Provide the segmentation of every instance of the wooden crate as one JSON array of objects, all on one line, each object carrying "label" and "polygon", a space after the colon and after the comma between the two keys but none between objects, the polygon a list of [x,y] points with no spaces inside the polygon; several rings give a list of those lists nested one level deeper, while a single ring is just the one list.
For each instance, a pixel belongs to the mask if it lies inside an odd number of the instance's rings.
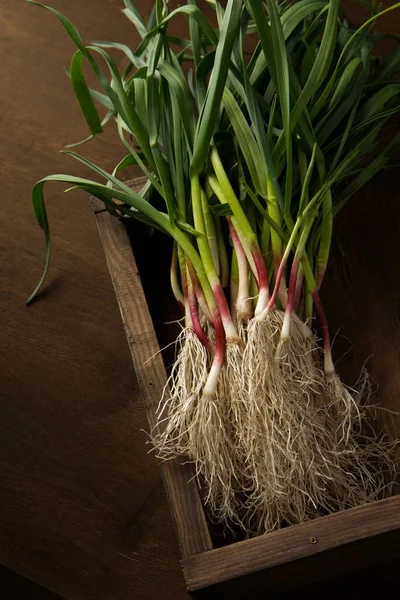
[{"label": "wooden crate", "polygon": [[[253,598],[264,597],[265,591],[281,590],[373,564],[400,555],[400,496],[395,496],[378,502],[320,518],[249,540],[236,542],[222,547],[215,547],[205,515],[191,466],[175,460],[160,465],[171,509],[175,523],[182,556],[182,565],[187,588],[198,595],[204,590],[210,599],[210,585],[216,590],[218,598],[222,592],[232,598]],[[166,372],[152,321],[126,227],[107,212],[101,202],[94,198],[91,200],[108,266],[117,298],[150,427],[156,423],[155,411],[167,379]],[[383,426],[394,435],[399,435],[399,418],[386,412]],[[399,409],[400,401],[398,396],[382,398],[388,409]],[[368,253],[363,252],[360,264],[355,265],[363,278],[362,268],[368,268]],[[144,179],[134,181],[132,187],[140,188]],[[328,285],[335,285],[335,273],[330,275]],[[371,223],[374,229],[373,215]]]}]

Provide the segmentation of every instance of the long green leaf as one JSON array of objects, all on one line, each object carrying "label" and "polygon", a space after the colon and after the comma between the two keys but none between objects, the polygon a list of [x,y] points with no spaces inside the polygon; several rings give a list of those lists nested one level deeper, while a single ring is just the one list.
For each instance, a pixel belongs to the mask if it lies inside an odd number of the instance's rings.
[{"label": "long green leaf", "polygon": [[325,104],[325,103],[335,84],[339,70],[346,59],[346,57],[352,56],[352,52],[362,44],[368,31],[378,18],[391,11],[400,7],[400,3],[397,3],[380,12],[375,14],[365,22],[353,33],[348,35],[344,44],[333,73],[330,79],[327,83],[323,92],[311,111],[312,119],[321,111]]},{"label": "long green leaf", "polygon": [[[80,34],[74,25],[58,11],[48,6],[39,3],[33,0],[27,0],[30,2],[52,12],[59,20],[69,36],[88,61],[100,84],[110,99],[116,109],[121,115],[132,132],[136,136],[141,147],[150,165],[155,167],[153,162],[148,140],[148,135],[134,108],[130,103],[122,84],[121,78],[117,68],[111,57],[101,48],[94,46],[86,47],[83,43]],[[113,87],[112,87],[91,55],[90,50],[94,51],[101,55],[106,62],[112,76]]]},{"label": "long green leaf", "polygon": [[328,73],[331,66],[334,53],[336,38],[336,26],[339,9],[339,0],[330,0],[327,15],[326,23],[321,42],[314,64],[308,78],[294,107],[291,116],[291,128],[293,129],[297,122],[300,116],[304,111],[308,103],[313,97],[324,81]]},{"label": "long green leaf", "polygon": [[97,90],[90,88],[89,87],[89,91],[93,99],[95,100],[107,108],[112,110],[114,112],[113,104],[107,95],[97,91]]},{"label": "long green leaf", "polygon": [[[289,7],[281,16],[281,18],[285,41],[287,40],[299,24],[308,16],[318,11],[321,17],[322,11],[326,10],[328,4],[329,4],[328,0],[323,1],[309,0],[300,0]],[[258,56],[251,74],[250,80],[252,84],[263,74],[267,65],[267,58],[263,53]]]},{"label": "long green leaf", "polygon": [[45,9],[53,13],[58,19],[62,25],[66,32],[70,38],[81,52],[86,56],[86,50],[79,32],[75,26],[63,15],[57,10],[51,7],[38,2],[34,0],[27,0],[28,3],[32,4]]},{"label": "long green leaf", "polygon": [[193,155],[191,163],[191,171],[192,175],[199,175],[204,167],[209,148],[210,143],[218,117],[218,113],[227,76],[230,64],[230,59],[233,47],[240,23],[241,3],[234,0],[228,0],[220,30],[220,36],[216,50],[215,60],[208,87],[206,98],[201,111],[196,131]]},{"label": "long green leaf", "polygon": [[336,105],[346,93],[347,89],[353,78],[355,72],[362,61],[361,57],[354,57],[349,63],[346,67],[338,81],[337,85],[331,98],[329,102],[328,109],[329,110],[336,106]]},{"label": "long green leaf", "polygon": [[237,138],[239,148],[243,155],[246,163],[253,183],[258,194],[263,195],[265,191],[265,179],[264,164],[260,152],[253,134],[249,126],[232,93],[226,88],[223,95],[223,104],[228,114]]},{"label": "long green leaf", "polygon": [[291,130],[290,84],[288,59],[281,18],[274,0],[267,0],[268,12],[268,19],[265,14],[261,3],[256,0],[249,0],[259,32],[260,39],[271,76],[279,100],[283,129],[282,136],[285,142],[286,158],[287,163],[284,202],[284,218],[291,229],[293,224],[290,212],[290,205],[292,197],[292,151]]},{"label": "long green leaf", "polygon": [[103,130],[100,119],[84,77],[82,68],[82,64],[84,56],[79,49],[74,55],[71,61],[70,70],[71,83],[80,106],[83,115],[91,133],[93,136],[102,132]]},{"label": "long green leaf", "polygon": [[195,117],[190,92],[184,77],[165,60],[160,60],[157,67],[161,75],[167,80],[170,87],[173,92],[175,100],[178,106],[180,113],[189,148],[193,147],[195,127]]},{"label": "long green leaf", "polygon": [[169,232],[168,218],[154,208],[138,194],[128,187],[128,192],[112,189],[106,186],[93,181],[82,178],[61,174],[56,174],[45,177],[34,185],[32,192],[32,199],[34,211],[37,221],[44,233],[46,245],[46,260],[44,270],[38,284],[26,302],[28,305],[36,297],[43,283],[49,268],[51,251],[50,238],[50,233],[43,192],[44,184],[49,181],[55,181],[70,184],[85,190],[96,195],[100,194],[104,197],[111,199],[115,198],[124,202],[130,206],[141,212],[150,220],[155,222],[156,224],[167,232]]},{"label": "long green leaf", "polygon": [[132,1],[130,0],[124,0],[124,5],[125,3],[126,8],[121,11],[134,25],[138,33],[142,39],[147,35],[147,29],[144,22],[142,17]]},{"label": "long green leaf", "polygon": [[135,67],[140,68],[146,65],[145,61],[140,57],[135,55],[129,47],[124,44],[118,43],[99,40],[94,40],[91,44],[103,48],[111,48],[120,50],[129,60]]},{"label": "long green leaf", "polygon": [[122,142],[125,146],[136,162],[142,170],[144,174],[152,183],[152,184],[163,198],[163,191],[162,187],[156,177],[155,174],[150,171],[145,163],[142,159],[139,153],[126,139],[124,135],[124,131],[123,122],[121,118],[117,116],[117,124],[119,136]]},{"label": "long green leaf", "polygon": [[357,123],[368,120],[380,113],[385,109],[386,104],[394,98],[398,98],[400,101],[400,83],[393,83],[386,86],[379,90],[370,98],[365,102],[361,108],[357,119]]},{"label": "long green leaf", "polygon": [[170,13],[158,24],[147,33],[136,52],[139,55],[144,52],[149,42],[154,36],[158,34],[160,30],[164,29],[170,20],[176,16],[181,14],[189,16],[189,18],[193,19],[198,23],[200,28],[213,46],[216,46],[218,42],[218,37],[203,13],[197,6],[187,6],[178,7]]}]

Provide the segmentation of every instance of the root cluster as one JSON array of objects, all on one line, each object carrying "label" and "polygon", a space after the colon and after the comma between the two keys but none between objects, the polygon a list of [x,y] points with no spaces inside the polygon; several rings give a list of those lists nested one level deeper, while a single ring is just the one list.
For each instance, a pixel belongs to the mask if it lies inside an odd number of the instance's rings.
[{"label": "root cluster", "polygon": [[393,444],[377,437],[369,427],[368,386],[365,378],[359,391],[347,390],[337,375],[325,376],[321,368],[321,357],[316,338],[303,324],[292,321],[290,338],[282,341],[280,336],[284,314],[274,309],[263,321],[252,320],[241,334],[243,345],[228,345],[226,360],[214,396],[201,394],[211,360],[191,329],[183,330],[179,338],[179,353],[158,409],[159,424],[152,437],[159,457],[163,459],[184,455],[193,461],[200,488],[211,519],[231,527],[235,525],[244,530],[247,536],[258,535],[327,514],[371,502],[389,493],[395,476],[395,469],[392,457]]}]

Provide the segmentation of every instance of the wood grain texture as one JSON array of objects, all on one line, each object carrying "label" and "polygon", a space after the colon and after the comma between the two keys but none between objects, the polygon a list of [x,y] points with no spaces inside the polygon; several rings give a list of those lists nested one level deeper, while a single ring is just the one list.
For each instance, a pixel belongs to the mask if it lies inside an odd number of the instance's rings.
[{"label": "wood grain texture", "polygon": [[[371,552],[374,545],[382,555],[382,547],[390,545],[390,551],[396,548],[399,552],[400,536],[400,497],[394,497],[369,505],[345,511],[288,528],[257,538],[244,541],[184,559],[183,564],[186,583],[191,590],[207,587],[266,569],[265,578],[265,585],[274,577],[271,573],[275,567],[286,565],[299,569],[294,564],[308,557],[313,559],[308,563],[311,568],[308,573],[308,579],[315,579],[315,572],[319,554],[330,552],[330,562],[344,570],[349,570],[369,564],[377,559],[377,552]],[[284,590],[288,583],[293,585],[294,581],[289,579],[285,570],[281,569],[278,576],[280,588]],[[368,548],[368,552],[357,552],[354,543],[373,540],[373,544]],[[351,551],[354,561],[350,563],[347,556],[345,562],[340,559],[348,544],[353,544]],[[324,573],[319,568],[319,576],[323,578]],[[331,564],[328,571],[332,573]],[[303,582],[297,579],[296,583]]]},{"label": "wood grain texture", "polygon": [[[287,563],[265,570],[255,572],[232,579],[223,581],[211,587],[203,588],[190,592],[193,600],[218,600],[222,598],[232,600],[290,600],[294,598],[312,600],[356,600],[375,600],[382,596],[391,600],[398,598],[399,576],[399,536],[388,533],[378,538],[370,538],[342,547],[340,553],[329,551]],[[364,554],[368,567],[357,571],[358,556],[360,552]]]},{"label": "wood grain texture", "polygon": [[[157,424],[156,409],[167,381],[167,376],[133,254],[131,246],[125,226],[103,209],[102,202],[92,197],[92,206],[95,213],[101,239],[121,313],[122,318],[150,428]],[[175,522],[182,556],[185,557],[212,549],[211,540],[191,465],[187,464],[179,464],[177,460],[160,463],[163,478]],[[140,179],[131,187],[140,189],[142,181]]]}]

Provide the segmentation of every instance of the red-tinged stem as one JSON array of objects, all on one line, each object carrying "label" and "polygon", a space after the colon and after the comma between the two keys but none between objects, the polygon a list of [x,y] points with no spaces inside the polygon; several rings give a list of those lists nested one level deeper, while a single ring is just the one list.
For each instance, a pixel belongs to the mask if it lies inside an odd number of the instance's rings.
[{"label": "red-tinged stem", "polygon": [[[287,308],[288,297],[287,299],[286,288],[283,293],[283,288],[285,288],[284,275],[286,264],[302,222],[302,218],[298,218],[292,232],[287,244],[281,260],[276,270],[275,286],[270,300],[265,310],[260,316],[260,320],[264,318],[269,311],[273,308],[278,296]],[[297,264],[300,261],[304,247],[312,222],[311,219],[302,235],[301,242],[299,242],[299,246],[296,252],[297,260]],[[273,258],[275,262],[276,253]],[[292,309],[293,307],[293,301],[292,303]]]},{"label": "red-tinged stem", "polygon": [[241,243],[236,231],[232,224],[231,219],[227,216],[227,220],[231,237],[236,254],[238,265],[238,271],[239,279],[238,292],[235,304],[236,314],[239,321],[247,321],[251,318],[252,308],[249,291],[249,269],[247,259]]},{"label": "red-tinged stem", "polygon": [[216,347],[212,365],[205,385],[203,391],[203,395],[214,395],[216,392],[219,376],[224,362],[225,354],[225,334],[222,322],[218,309],[214,309],[212,312],[216,341]]},{"label": "red-tinged stem", "polygon": [[316,309],[319,320],[321,325],[323,338],[324,354],[324,371],[326,375],[331,375],[335,373],[335,368],[333,362],[331,351],[331,346],[330,339],[329,328],[326,316],[318,291],[315,288],[312,292],[312,296]]},{"label": "red-tinged stem", "polygon": [[256,315],[261,313],[266,307],[268,303],[269,290],[267,269],[255,234],[249,222],[241,204],[234,191],[215,147],[213,148],[210,155],[211,160],[215,173],[215,177],[209,176],[208,180],[214,192],[222,204],[229,204],[229,205],[241,231],[240,237],[244,250],[247,251],[244,245],[243,238],[247,244],[254,261],[257,273],[259,292],[259,296],[255,312]]},{"label": "red-tinged stem", "polygon": [[252,253],[249,244],[240,228],[239,222],[237,220],[232,214],[230,218],[237,234],[246,256],[251,271],[258,284],[258,274]]},{"label": "red-tinged stem", "polygon": [[285,316],[281,334],[281,339],[288,339],[290,331],[290,325],[293,309],[296,286],[299,264],[299,262],[295,259],[293,263],[290,275],[289,285],[287,299],[287,303],[285,312]]},{"label": "red-tinged stem", "polygon": [[299,273],[300,264],[301,262],[296,254],[292,266],[287,297],[287,304],[286,306],[284,320],[281,333],[281,340],[285,340],[289,339],[290,333],[290,328],[292,319],[297,322],[299,326],[301,326],[303,334],[307,337],[312,336],[312,332],[308,326],[301,320],[294,310],[296,299],[296,295]]},{"label": "red-tinged stem", "polygon": [[[286,308],[287,298],[287,293],[285,281],[285,272],[284,267],[280,274],[278,285],[277,286],[275,282],[275,287],[277,291],[276,294],[282,306]],[[275,273],[278,273],[284,259],[284,255],[280,254],[279,255],[274,253],[273,256],[273,266]]]},{"label": "red-tinged stem", "polygon": [[213,353],[215,348],[205,334],[201,326],[198,311],[196,297],[194,290],[194,286],[189,278],[188,285],[188,300],[189,306],[193,329],[202,345],[209,351]]},{"label": "red-tinged stem", "polygon": [[304,274],[300,264],[300,266],[298,272],[296,284],[296,288],[293,301],[293,306],[292,308],[294,312],[297,312],[300,303],[303,287]]},{"label": "red-tinged stem", "polygon": [[269,297],[269,283],[268,272],[262,252],[255,236],[248,240],[240,229],[240,225],[237,219],[232,216],[231,220],[251,270],[257,283],[257,287],[259,296],[256,305],[255,314],[261,314],[265,309],[268,303]]},{"label": "red-tinged stem", "polygon": [[287,304],[291,312],[293,310],[294,302],[296,287],[298,273],[299,267],[299,263],[296,261],[294,261],[291,271],[289,283]]},{"label": "red-tinged stem", "polygon": [[206,233],[203,210],[207,207],[207,203],[202,203],[202,191],[199,179],[196,175],[191,178],[191,185],[192,207],[194,223],[195,228],[204,235],[197,238],[197,242],[206,275],[210,284],[215,297],[228,341],[240,341],[230,313],[227,301],[222,286],[215,268]]},{"label": "red-tinged stem", "polygon": [[212,324],[212,318],[202,289],[198,280],[196,279],[194,283],[194,288],[197,300],[200,308],[207,321]]},{"label": "red-tinged stem", "polygon": [[[310,215],[305,224],[298,243],[291,270],[286,308],[284,321],[281,334],[281,339],[288,339],[290,332],[290,326],[293,309],[299,266],[302,259],[307,241],[315,216],[316,215]],[[291,239],[294,238],[296,229],[301,221],[298,219],[291,235]],[[284,255],[287,259],[287,253],[290,245],[288,244]]]},{"label": "red-tinged stem", "polygon": [[232,320],[231,314],[229,308],[224,292],[219,279],[215,279],[210,281],[212,290],[213,292],[218,306],[220,317],[222,321],[227,339],[233,342],[238,341],[238,336]]},{"label": "red-tinged stem", "polygon": [[195,271],[192,264],[188,261],[187,261],[190,277],[199,306],[202,312],[209,322],[212,323],[212,316],[209,308],[203,291]]},{"label": "red-tinged stem", "polygon": [[272,309],[276,301],[280,288],[286,264],[287,257],[284,255],[282,259],[276,272],[275,285],[266,310],[268,313]]},{"label": "red-tinged stem", "polygon": [[260,315],[264,311],[268,304],[269,296],[269,290],[268,275],[266,266],[260,249],[257,242],[252,249],[252,253],[256,267],[258,276],[258,289],[259,295],[255,311],[255,315]]}]

